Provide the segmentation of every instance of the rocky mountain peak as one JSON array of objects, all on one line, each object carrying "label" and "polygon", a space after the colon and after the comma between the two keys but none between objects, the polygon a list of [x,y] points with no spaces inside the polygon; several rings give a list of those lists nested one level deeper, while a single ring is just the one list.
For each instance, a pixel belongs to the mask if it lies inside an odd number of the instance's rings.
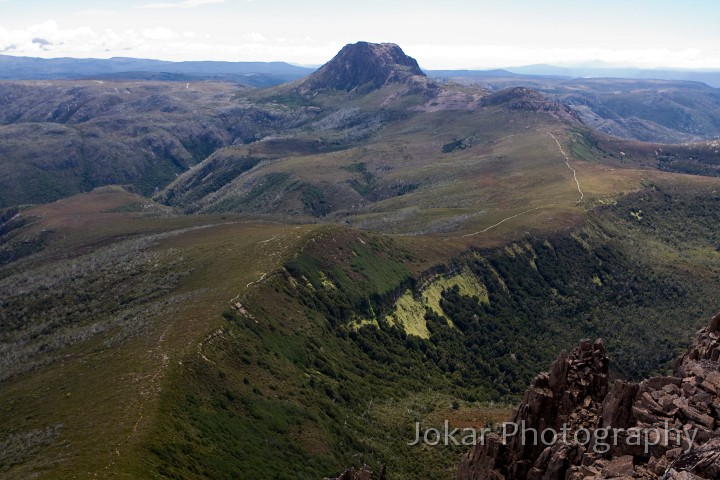
[{"label": "rocky mountain peak", "polygon": [[358,42],[354,44],[348,44],[331,60],[314,73],[304,82],[305,86],[315,89],[329,89],[350,91],[361,87],[368,90],[374,90],[390,83],[408,83],[418,76],[425,77],[416,60],[406,55],[398,45],[390,43],[379,43]]}]

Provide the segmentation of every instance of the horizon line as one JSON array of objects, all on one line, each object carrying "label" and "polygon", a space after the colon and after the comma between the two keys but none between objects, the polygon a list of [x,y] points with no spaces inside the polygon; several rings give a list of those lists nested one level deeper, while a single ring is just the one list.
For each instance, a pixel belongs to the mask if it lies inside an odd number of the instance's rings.
[{"label": "horizon line", "polygon": [[[676,66],[648,66],[614,64],[600,60],[588,60],[576,63],[541,63],[484,67],[464,67],[428,68],[420,67],[424,72],[443,71],[459,71],[478,72],[498,70],[504,70],[514,74],[511,70],[534,67],[539,68],[550,68],[562,70],[573,70],[571,69],[602,71],[622,70],[645,71],[671,71],[691,73],[720,73],[720,68],[714,67],[705,67],[695,68]],[[277,63],[282,63],[299,68],[316,69],[324,64],[305,64],[292,62],[285,60],[217,60],[202,59],[168,60],[159,58],[126,56],[113,56],[109,57],[93,56],[84,57],[65,55],[50,57],[33,56],[25,54],[16,54],[5,52],[0,52],[0,57],[8,57],[50,61],[55,60],[86,60],[109,61],[121,59],[141,60],[176,64],[187,63],[197,63],[201,62],[235,64],[258,63],[266,64]],[[600,63],[603,65],[592,65],[592,63]],[[538,75],[531,73],[527,75]]]}]

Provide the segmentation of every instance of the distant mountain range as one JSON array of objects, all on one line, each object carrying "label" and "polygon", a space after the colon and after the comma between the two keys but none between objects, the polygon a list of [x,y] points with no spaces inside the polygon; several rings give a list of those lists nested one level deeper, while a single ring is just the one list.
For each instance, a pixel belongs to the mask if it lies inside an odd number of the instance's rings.
[{"label": "distant mountain range", "polygon": [[[314,68],[298,66],[283,62],[241,62],[195,61],[177,62],[121,57],[106,59],[86,59],[66,58],[46,59],[0,55],[0,79],[16,80],[98,78],[103,79],[134,80],[189,81],[213,79],[229,81],[259,87],[272,86],[302,78],[312,73]],[[702,71],[659,69],[618,68],[603,64],[586,66],[561,67],[542,64],[484,70],[424,70],[428,76],[445,78],[462,77],[489,78],[536,77],[573,78],[614,78],[676,80],[701,82],[720,89],[720,69]]]},{"label": "distant mountain range", "polygon": [[12,80],[102,78],[124,80],[143,80],[186,81],[212,79],[230,81],[260,87],[276,85],[300,78],[312,73],[315,69],[296,66],[283,62],[228,62],[206,61],[175,62],[117,57],[106,59],[82,59],[68,58],[46,59],[0,55],[0,79]]},{"label": "distant mountain range", "polygon": [[666,69],[647,69],[612,67],[607,65],[593,66],[560,67],[542,64],[509,68],[505,69],[512,74],[550,76],[572,78],[613,78],[638,79],[676,80],[702,82],[716,88],[720,88],[720,69],[711,69],[703,71]]}]

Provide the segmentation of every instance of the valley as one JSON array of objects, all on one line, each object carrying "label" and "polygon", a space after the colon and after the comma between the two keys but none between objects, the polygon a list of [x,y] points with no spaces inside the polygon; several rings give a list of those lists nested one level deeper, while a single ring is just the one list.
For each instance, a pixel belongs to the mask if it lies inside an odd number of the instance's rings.
[{"label": "valley", "polygon": [[467,446],[410,446],[416,425],[488,428],[504,421],[532,380],[562,351],[572,349],[582,339],[603,337],[611,363],[610,378],[633,380],[672,373],[672,362],[717,309],[720,274],[720,156],[710,130],[662,144],[642,142],[638,135],[598,127],[586,111],[524,86],[435,82],[395,45],[351,44],[315,73],[286,84],[260,89],[209,81],[191,83],[67,80],[0,82],[2,188],[0,234],[0,476],[7,478],[189,478],[318,479],[366,464],[394,479],[453,479]]}]

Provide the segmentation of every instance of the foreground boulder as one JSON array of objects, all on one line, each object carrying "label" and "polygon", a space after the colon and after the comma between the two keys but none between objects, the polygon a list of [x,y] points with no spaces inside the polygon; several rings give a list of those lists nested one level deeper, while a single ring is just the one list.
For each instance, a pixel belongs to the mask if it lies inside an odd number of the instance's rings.
[{"label": "foreground boulder", "polygon": [[546,373],[537,376],[510,420],[503,427],[502,432],[490,434],[462,458],[457,474],[459,480],[561,479],[566,480],[625,478],[660,479],[719,479],[720,472],[720,313],[706,327],[700,330],[688,351],[676,364],[674,377],[652,377],[639,383],[616,381],[610,389],[607,376],[608,361],[602,341],[583,341],[569,354],[561,354]]}]

